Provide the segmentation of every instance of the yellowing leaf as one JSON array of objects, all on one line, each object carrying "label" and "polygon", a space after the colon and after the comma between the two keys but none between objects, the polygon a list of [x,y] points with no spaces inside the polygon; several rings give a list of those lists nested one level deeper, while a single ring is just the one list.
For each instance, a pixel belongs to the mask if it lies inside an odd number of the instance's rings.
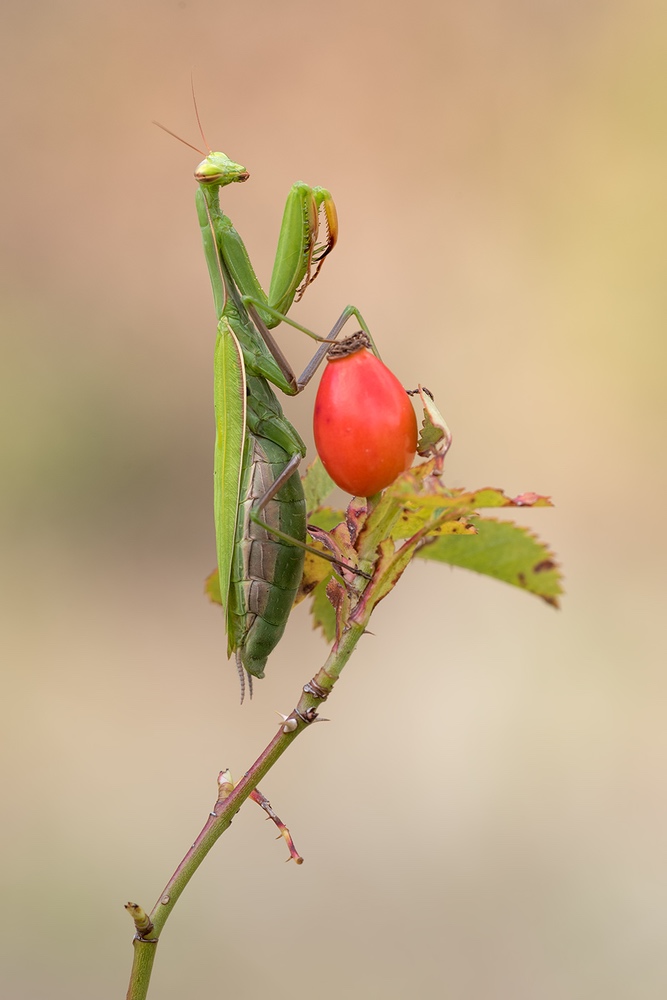
[{"label": "yellowing leaf", "polygon": [[[310,552],[306,551],[305,554],[303,574],[300,586],[294,602],[295,606],[307,597],[323,580],[327,580],[331,575],[331,568],[332,564],[328,560],[318,557]],[[314,542],[313,546],[326,553],[326,548],[319,542]]]},{"label": "yellowing leaf", "polygon": [[212,603],[222,604],[219,584],[219,575],[217,567],[206,579],[205,582],[204,592]]}]

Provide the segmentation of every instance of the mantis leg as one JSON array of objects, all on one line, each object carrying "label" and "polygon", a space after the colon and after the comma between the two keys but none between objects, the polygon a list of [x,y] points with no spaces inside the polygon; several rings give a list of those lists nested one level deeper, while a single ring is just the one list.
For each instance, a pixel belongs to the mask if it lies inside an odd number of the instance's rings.
[{"label": "mantis leg", "polygon": [[250,296],[243,296],[243,303],[249,315],[285,377],[294,380],[295,388],[291,394],[297,394],[303,390],[312,378],[325,358],[330,345],[337,337],[350,318],[355,317],[362,329],[368,336],[376,356],[380,356],[369,329],[359,310],[355,307],[350,305],[345,308],[326,337],[322,337],[285,315],[279,313],[270,307],[264,305],[264,311],[278,317],[277,322],[284,322],[310,337],[320,342],[320,346],[311,360],[299,377],[297,378],[270,330],[263,321],[258,309],[259,303]]},{"label": "mantis leg", "polygon": [[278,539],[328,561],[340,568],[370,580],[369,575],[344,561],[337,558],[303,541],[296,539],[263,521],[259,516],[269,503],[276,495],[298,468],[302,460],[301,454],[295,454],[262,497],[256,503],[250,515],[252,521],[269,532]]}]

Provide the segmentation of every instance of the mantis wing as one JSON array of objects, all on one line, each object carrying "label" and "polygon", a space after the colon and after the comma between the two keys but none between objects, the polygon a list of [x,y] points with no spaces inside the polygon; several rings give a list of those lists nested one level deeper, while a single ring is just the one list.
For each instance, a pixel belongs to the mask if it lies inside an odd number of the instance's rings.
[{"label": "mantis wing", "polygon": [[214,509],[217,555],[221,602],[227,616],[232,563],[236,534],[242,461],[246,429],[246,377],[242,352],[238,341],[227,319],[224,315],[219,322],[214,357],[214,402],[216,427],[214,473]]}]

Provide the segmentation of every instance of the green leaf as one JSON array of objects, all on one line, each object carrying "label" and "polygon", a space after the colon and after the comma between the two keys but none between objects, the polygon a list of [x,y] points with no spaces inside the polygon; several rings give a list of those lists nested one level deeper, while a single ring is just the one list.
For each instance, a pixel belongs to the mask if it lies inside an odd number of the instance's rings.
[{"label": "green leaf", "polygon": [[323,581],[318,584],[312,594],[312,600],[311,611],[313,618],[313,628],[321,628],[326,642],[332,642],[336,634],[336,612],[327,595],[327,587],[332,574],[329,574]]},{"label": "green leaf", "polygon": [[346,512],[325,506],[309,511],[308,518],[308,522],[326,531],[330,531],[345,519],[345,513]]},{"label": "green leaf", "polygon": [[335,488],[335,484],[322,465],[321,461],[318,456],[308,467],[302,479],[306,502],[306,509],[309,515],[319,507]]},{"label": "green leaf", "polygon": [[558,596],[563,592],[560,572],[549,549],[527,529],[513,523],[484,518],[474,521],[477,531],[476,535],[444,535],[421,547],[416,553],[420,558],[434,560],[470,569],[482,574],[490,576],[529,591],[555,607],[559,607]]}]

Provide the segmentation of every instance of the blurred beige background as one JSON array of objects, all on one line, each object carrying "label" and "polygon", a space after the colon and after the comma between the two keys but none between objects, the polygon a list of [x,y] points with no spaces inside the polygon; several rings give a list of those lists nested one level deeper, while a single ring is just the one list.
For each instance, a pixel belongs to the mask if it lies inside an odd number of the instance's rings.
[{"label": "blurred beige background", "polygon": [[[216,773],[227,765],[239,776],[263,747],[326,652],[299,608],[252,704],[239,709],[236,675],[225,660],[222,622],[202,596],[202,581],[214,563],[211,505],[213,308],[193,204],[196,155],[152,127],[154,117],[198,144],[189,88],[192,69],[207,136],[252,172],[224,201],[267,282],[285,195],[296,178],[327,185],[336,196],[341,224],[340,245],[299,311],[301,320],[323,330],[349,301],[362,307],[388,362],[406,385],[427,381],[454,431],[450,483],[552,493],[558,507],[518,517],[551,543],[565,567],[567,594],[560,613],[512,588],[436,565],[416,563],[376,615],[374,627],[326,710],[332,721],[302,738],[263,786],[307,861],[295,868],[256,807],[245,808],[183,897],[161,940],[151,998],[218,996],[223,971],[236,998],[435,997],[471,1000],[662,999],[667,988],[665,547],[664,502],[667,10],[662,2],[416,1],[106,3],[65,1],[7,6],[3,14],[2,417],[3,807],[3,995],[19,1000],[124,997],[131,956],[127,898],[151,906],[214,802]],[[287,412],[308,431],[313,394],[306,392]],[[298,335],[285,333],[286,349],[297,365],[309,354]]]}]

